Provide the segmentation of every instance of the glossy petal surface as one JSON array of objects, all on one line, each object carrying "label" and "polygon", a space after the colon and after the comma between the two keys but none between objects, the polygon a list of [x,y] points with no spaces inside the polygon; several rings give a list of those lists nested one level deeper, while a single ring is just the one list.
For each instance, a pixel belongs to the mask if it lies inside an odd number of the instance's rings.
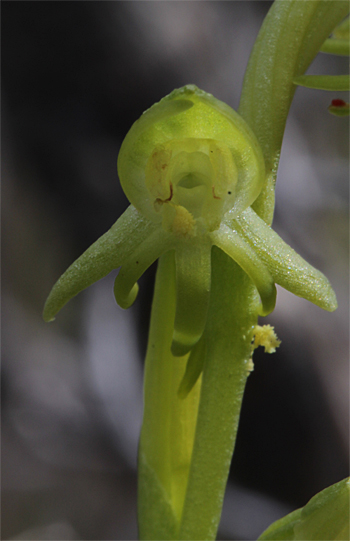
[{"label": "glossy petal surface", "polygon": [[211,235],[213,243],[220,248],[235,261],[239,264],[239,265],[249,276],[258,290],[262,304],[261,315],[267,315],[272,312],[275,306],[276,298],[276,290],[272,276],[268,268],[248,243],[244,241],[237,231],[223,224],[219,230],[214,232]]},{"label": "glossy petal surface", "polygon": [[67,270],[58,280],[51,291],[44,308],[43,317],[45,321],[52,321],[61,308],[73,297],[80,292],[122,265],[125,260],[131,255],[138,245],[142,242],[155,230],[156,226],[144,217],[131,205],[110,229],[83,253]]},{"label": "glossy petal surface", "polygon": [[349,479],[345,479],[329,487],[317,494],[302,508],[298,509],[272,524],[258,539],[258,541],[345,541],[349,540],[349,513],[350,483]]},{"label": "glossy petal surface", "polygon": [[153,262],[157,260],[164,252],[169,250],[172,246],[172,236],[159,227],[148,236],[142,243],[137,246],[129,258],[123,264],[115,281],[114,290],[115,297],[118,304],[125,309],[129,308],[135,300],[138,290],[137,281]]},{"label": "glossy petal surface", "polygon": [[328,311],[334,311],[337,307],[337,303],[335,294],[327,278],[319,271],[310,265],[279,237],[253,210],[249,208],[236,220],[239,233],[255,251],[258,256],[264,263],[269,270],[275,282],[294,294],[304,298],[324,309]]},{"label": "glossy petal surface", "polygon": [[171,347],[173,355],[182,356],[186,354],[199,340],[203,332],[206,322],[209,300],[211,277],[211,244],[208,241],[200,243],[194,242],[185,244],[175,251],[176,270],[176,309],[172,347]]},{"label": "glossy petal surface", "polygon": [[346,91],[350,90],[350,76],[348,75],[305,75],[296,77],[293,81],[295,85],[303,86],[309,88],[332,91]]}]

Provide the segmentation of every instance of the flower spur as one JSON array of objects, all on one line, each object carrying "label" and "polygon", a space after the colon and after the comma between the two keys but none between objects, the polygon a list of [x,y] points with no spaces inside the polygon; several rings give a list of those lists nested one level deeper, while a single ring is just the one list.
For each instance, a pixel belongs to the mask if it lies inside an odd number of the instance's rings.
[{"label": "flower spur", "polygon": [[298,255],[250,208],[264,186],[265,172],[263,155],[255,136],[244,120],[231,108],[193,85],[189,85],[174,91],[145,112],[132,126],[121,147],[118,159],[118,171],[121,184],[131,204],[115,224],[74,262],[55,284],[45,304],[44,319],[49,322],[71,298],[114,269],[121,267],[115,281],[114,292],[117,303],[124,309],[132,305],[138,293],[137,281],[149,266],[164,253],[171,250],[175,250],[176,278],[176,310],[171,351],[176,356],[183,356],[192,349],[199,340],[205,327],[210,293],[211,271],[211,249],[215,245],[237,262],[254,283],[261,299],[260,315],[267,315],[274,309],[277,284],[329,311],[334,311],[337,305],[335,295],[327,279]]}]

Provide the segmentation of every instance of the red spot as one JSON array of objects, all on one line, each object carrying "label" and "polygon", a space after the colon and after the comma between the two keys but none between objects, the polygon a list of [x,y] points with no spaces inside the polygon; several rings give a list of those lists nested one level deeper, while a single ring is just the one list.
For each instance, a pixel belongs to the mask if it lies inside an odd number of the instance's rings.
[{"label": "red spot", "polygon": [[159,198],[156,199],[156,202],[162,204],[171,200],[173,196],[173,186],[171,182],[170,183],[169,185],[170,189],[170,195],[167,199],[163,200]]},{"label": "red spot", "polygon": [[221,199],[221,197],[216,196],[215,193],[215,188],[216,187],[212,186],[212,191],[214,200],[215,199]]},{"label": "red spot", "polygon": [[346,102],[341,99],[333,99],[331,103],[331,106],[336,107],[343,107],[347,106]]}]

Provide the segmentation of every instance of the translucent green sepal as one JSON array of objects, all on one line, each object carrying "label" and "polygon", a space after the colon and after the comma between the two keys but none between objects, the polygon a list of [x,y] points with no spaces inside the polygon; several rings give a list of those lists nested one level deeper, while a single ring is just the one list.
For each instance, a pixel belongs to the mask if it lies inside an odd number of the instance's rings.
[{"label": "translucent green sepal", "polygon": [[350,75],[304,75],[293,78],[293,83],[297,85],[315,89],[330,91],[350,91]]},{"label": "translucent green sepal", "polygon": [[[154,124],[172,117],[188,110],[193,107],[192,101],[185,99],[180,99],[176,101],[166,101],[162,100],[156,107],[154,105],[145,111],[137,121],[137,127],[138,131],[142,133],[145,129],[146,130]],[[135,128],[132,127],[131,130]]]},{"label": "translucent green sepal", "polygon": [[206,323],[209,300],[211,276],[211,245],[207,239],[201,239],[195,238],[193,242],[189,241],[183,243],[181,247],[177,247],[175,254],[176,268],[176,308],[173,339],[171,349],[173,356],[182,356],[192,349],[201,337]]},{"label": "translucent green sepal", "polygon": [[266,265],[259,257],[248,243],[244,241],[238,232],[227,225],[222,224],[219,230],[212,232],[210,236],[214,244],[222,250],[234,260],[246,273],[251,278],[259,293],[262,304],[260,314],[264,316],[272,312],[275,306],[276,300],[276,290],[272,275]]},{"label": "translucent green sepal", "polygon": [[52,321],[61,308],[74,296],[108,274],[111,271],[121,266],[140,243],[152,233],[156,225],[140,214],[131,204],[109,231],[104,234],[77,259],[58,280],[51,291],[46,301],[43,313],[44,321]]},{"label": "translucent green sepal", "polygon": [[258,539],[258,541],[301,541],[305,540],[314,541],[323,541],[327,540],[338,541],[347,541],[349,538],[349,509],[350,487],[349,478],[327,488],[313,497],[304,507],[293,512],[273,523]]},{"label": "translucent green sepal", "polygon": [[158,227],[149,237],[139,244],[132,254],[123,264],[115,281],[114,288],[115,299],[120,306],[125,309],[129,308],[135,300],[138,292],[138,288],[137,281],[152,263],[164,253],[173,247],[173,237],[161,228]]},{"label": "translucent green sepal", "polygon": [[184,375],[179,386],[178,393],[178,398],[185,399],[193,388],[201,374],[203,370],[205,357],[205,339],[203,335],[202,336],[198,343],[195,345],[190,354],[186,366],[186,370]]},{"label": "translucent green sepal", "polygon": [[236,220],[232,220],[237,226],[237,230],[239,233],[254,250],[261,261],[265,264],[272,276],[275,283],[296,295],[304,298],[318,306],[328,311],[334,311],[337,307],[337,303],[335,294],[328,280],[324,275],[309,264],[288,245],[249,207]]},{"label": "translucent green sepal", "polygon": [[[133,125],[122,143],[118,159],[118,172],[121,184],[128,199],[146,216],[153,221],[161,224],[163,212],[169,202],[182,206],[187,198],[184,193],[184,188],[192,201],[194,193],[189,193],[190,185],[194,188],[199,186],[200,197],[196,200],[194,217],[212,221],[212,217],[207,214],[208,206],[219,222],[222,215],[221,209],[235,209],[237,215],[255,200],[261,191],[264,181],[265,166],[262,152],[253,132],[245,121],[229,106],[193,85],[188,85],[177,89],[147,110]],[[193,214],[193,209],[183,205]]]}]

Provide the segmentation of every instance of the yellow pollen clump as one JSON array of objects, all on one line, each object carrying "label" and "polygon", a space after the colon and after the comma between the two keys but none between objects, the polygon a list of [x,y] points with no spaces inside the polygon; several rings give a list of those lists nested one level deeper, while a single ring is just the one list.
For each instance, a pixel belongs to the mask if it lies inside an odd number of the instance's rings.
[{"label": "yellow pollen clump", "polygon": [[179,205],[175,207],[176,212],[171,227],[172,232],[179,237],[188,237],[193,236],[195,229],[195,220],[190,212],[184,207]]},{"label": "yellow pollen clump", "polygon": [[254,370],[254,364],[252,359],[251,357],[248,361],[247,366],[247,370],[248,374]]},{"label": "yellow pollen clump", "polygon": [[257,325],[254,330],[253,333],[254,336],[253,349],[255,349],[260,346],[264,347],[266,353],[274,353],[281,343],[276,334],[274,330],[274,327],[270,325],[266,325],[262,326]]}]

